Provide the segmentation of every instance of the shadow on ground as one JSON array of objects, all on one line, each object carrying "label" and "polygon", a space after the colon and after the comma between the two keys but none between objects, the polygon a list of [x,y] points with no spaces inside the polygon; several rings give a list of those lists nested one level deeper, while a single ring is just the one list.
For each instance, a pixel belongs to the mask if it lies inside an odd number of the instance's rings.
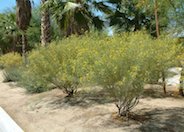
[{"label": "shadow on ground", "polygon": [[184,108],[173,108],[171,109],[155,109],[151,111],[145,113],[145,115],[146,115],[150,117],[150,119],[145,122],[140,126],[139,130],[143,132],[183,132],[184,130]]},{"label": "shadow on ground", "polygon": [[28,103],[32,110],[43,108],[54,109],[58,109],[62,108],[66,109],[68,108],[77,106],[78,107],[87,108],[97,104],[105,104],[114,102],[114,100],[108,96],[106,95],[109,94],[102,89],[98,90],[83,91],[79,91],[72,97],[67,97],[66,94],[63,93],[62,90],[56,89],[51,91],[36,95],[37,97],[32,100]]},{"label": "shadow on ground", "polygon": [[94,91],[86,92],[79,92],[75,95],[72,97],[65,97],[59,98],[49,103],[51,104],[59,107],[68,106],[73,106],[86,107],[86,108],[91,106],[95,104],[101,104],[112,103],[114,100],[105,94],[109,94],[108,93],[102,90],[98,91]]},{"label": "shadow on ground", "polygon": [[167,93],[165,94],[164,95],[163,87],[161,85],[155,84],[149,84],[145,86],[144,91],[142,96],[146,98],[146,97],[157,98],[173,97],[179,97],[178,93],[178,89],[174,86],[167,86],[166,89]]},{"label": "shadow on ground", "polygon": [[111,120],[107,121],[106,120],[106,125],[103,126],[105,127],[112,126],[115,128],[122,128],[122,131],[125,130],[128,132],[184,132],[184,108],[181,108],[177,107],[179,108],[161,109],[154,109],[150,111],[150,109],[140,109],[135,111],[136,114],[135,114],[133,118],[128,120],[128,121],[118,118],[113,118],[112,116]]}]

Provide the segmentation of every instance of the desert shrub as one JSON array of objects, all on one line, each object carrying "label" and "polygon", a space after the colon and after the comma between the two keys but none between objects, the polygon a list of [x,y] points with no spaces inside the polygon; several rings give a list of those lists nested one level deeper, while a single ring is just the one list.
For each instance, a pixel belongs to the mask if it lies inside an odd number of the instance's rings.
[{"label": "desert shrub", "polygon": [[20,81],[22,77],[21,78],[22,74],[22,70],[21,69],[23,68],[17,67],[8,67],[10,68],[5,68],[3,72],[4,80],[2,81],[7,82],[11,82],[12,81],[16,82]]},{"label": "desert shrub", "polygon": [[20,55],[21,54],[10,52],[12,53],[9,53],[5,54],[0,57],[0,64],[2,68],[14,67],[18,67],[18,66],[22,65],[22,59]]},{"label": "desert shrub", "polygon": [[146,70],[150,72],[149,73],[150,78],[149,83],[158,83],[158,81],[161,77],[162,78],[162,82],[163,88],[164,93],[166,93],[166,84],[165,79],[168,75],[168,69],[171,67],[178,66],[178,60],[177,56],[181,53],[182,49],[181,50],[181,45],[177,44],[175,39],[170,39],[170,38],[166,36],[161,38],[160,39],[154,40],[152,44],[151,43],[149,50],[148,48],[149,54],[150,54],[148,59],[146,60],[149,64]]},{"label": "desert shrub", "polygon": [[109,40],[109,44],[105,45],[105,49],[103,46],[99,51],[99,55],[98,58],[95,58],[94,70],[93,76],[94,74],[93,80],[99,85],[100,85],[105,88],[116,101],[116,107],[117,105],[119,115],[122,116],[128,115],[128,114],[132,108],[133,109],[138,103],[138,99],[142,92],[145,81],[148,77],[146,74],[147,71],[144,70],[145,66],[145,65],[149,65],[145,61],[148,54],[146,51],[149,47],[149,43],[146,42],[151,40],[148,36],[143,33],[137,33],[133,34],[124,34],[120,36],[115,36],[111,39]]},{"label": "desert shrub", "polygon": [[[30,53],[29,56],[28,60],[29,60],[28,64],[23,74],[20,84],[24,86],[29,92],[33,93],[37,93],[45,91],[49,89],[50,89],[50,83],[51,85],[54,77],[55,79],[56,74],[58,71],[59,65],[56,69],[55,66],[56,63],[55,52],[53,54],[52,50],[48,51],[50,49],[48,48],[40,48],[42,49],[35,50]],[[52,59],[49,59],[49,58],[52,54]]]},{"label": "desert shrub", "polygon": [[[100,38],[100,37],[94,34],[95,35],[86,35],[85,37],[80,37],[72,36],[69,38],[63,39],[62,41],[56,42],[51,43],[48,47],[44,48],[40,48],[31,52],[29,55],[28,59],[29,61],[26,70],[23,75],[25,76],[22,79],[21,84],[26,87],[28,91],[33,92],[41,92],[54,88],[59,88],[66,92],[69,96],[76,92],[78,86],[79,86],[83,83],[88,80],[87,78],[88,72],[89,72],[91,67],[94,60],[92,55],[91,54],[91,49],[94,45],[98,45],[97,43]],[[95,36],[96,39],[94,41],[94,36]]]},{"label": "desert shrub", "polygon": [[82,79],[83,74],[78,59],[77,61],[78,56],[82,51],[84,49],[83,46],[86,41],[84,41],[84,38],[72,37],[70,39],[66,39],[60,42],[59,44],[53,43],[50,46],[45,48],[41,48],[30,53],[29,58],[29,63],[25,72],[25,76],[22,80],[22,84],[29,90],[27,91],[35,92],[39,91],[39,92],[48,90],[56,87],[61,89],[69,95],[67,96],[69,96],[73,95],[76,91],[78,86],[79,86]]},{"label": "desert shrub", "polygon": [[61,89],[69,95],[73,95],[79,86],[88,84],[99,85],[109,92],[109,93],[115,100],[120,116],[128,115],[131,110],[138,104],[139,97],[143,91],[144,84],[160,79],[160,74],[169,67],[175,64],[175,57],[180,46],[175,45],[175,41],[167,38],[162,38],[155,40],[143,32],[137,32],[135,33],[127,33],[116,35],[112,37],[103,36],[92,34],[81,37],[77,37],[73,36],[56,43],[53,42],[50,46],[32,51],[29,55],[29,63],[27,66],[22,79],[23,83],[30,92],[42,92],[56,87]]},{"label": "desert shrub", "polygon": [[175,65],[177,61],[176,60],[176,56],[179,51],[180,46],[176,45],[174,40],[166,38],[161,38],[157,40],[152,39],[152,38],[144,33],[140,32],[134,33],[128,33],[120,35],[115,36],[110,39],[104,39],[99,41],[98,45],[100,45],[96,50],[98,55],[94,56],[94,64],[91,73],[93,81],[99,85],[105,88],[109,93],[116,101],[116,105],[118,109],[120,116],[125,116],[138,104],[138,100],[140,96],[143,91],[144,84],[149,83],[154,81],[152,80],[158,80],[162,76],[162,72],[166,70],[170,67]]},{"label": "desert shrub", "polygon": [[20,69],[22,65],[22,58],[20,54],[16,53],[8,53],[6,54],[1,56],[0,58],[0,62],[1,68],[5,71],[3,72],[4,76],[4,80],[5,82],[12,81],[16,81],[20,80],[21,76],[21,71]]},{"label": "desert shrub", "polygon": [[47,88],[46,86],[47,82],[45,83],[42,78],[37,77],[36,75],[27,69],[25,69],[21,75],[21,78],[18,83],[20,84],[18,85],[25,87],[28,92],[33,93],[39,93],[43,92],[47,90],[46,88]]}]

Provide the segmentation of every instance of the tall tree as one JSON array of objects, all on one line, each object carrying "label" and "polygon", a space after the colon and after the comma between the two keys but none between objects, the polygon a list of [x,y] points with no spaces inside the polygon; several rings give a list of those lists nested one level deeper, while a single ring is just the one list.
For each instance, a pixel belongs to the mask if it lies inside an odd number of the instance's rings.
[{"label": "tall tree", "polygon": [[82,0],[67,0],[69,1],[63,0],[49,0],[45,3],[44,8],[49,8],[50,12],[51,12],[52,16],[56,21],[58,26],[59,26],[60,31],[63,31],[63,33],[65,36],[69,36],[72,34],[76,34],[80,35],[86,33],[84,32],[89,31],[92,26],[99,30],[100,30],[103,28],[104,22],[99,16],[95,14],[95,12],[102,11],[108,13],[112,12],[111,11],[110,8],[106,5],[105,5],[103,1],[87,0],[86,1]]},{"label": "tall tree", "polygon": [[167,29],[171,22],[169,18],[170,11],[171,9],[171,5],[169,1],[174,1],[172,0],[141,0],[139,3],[141,6],[142,7],[149,11],[150,12],[154,15],[154,21],[153,19],[151,23],[154,25],[153,31],[154,31],[152,35],[156,36],[154,37],[159,37],[159,36],[162,31],[167,30]]},{"label": "tall tree", "polygon": [[119,31],[135,31],[140,30],[144,28],[145,28],[151,32],[152,32],[153,25],[152,27],[152,22],[154,19],[154,15],[151,11],[147,9],[143,6],[141,5],[139,0],[116,0],[118,1],[113,0],[109,0],[109,3],[113,5],[115,7],[114,10],[114,14],[113,14],[109,16],[110,22],[110,26],[116,26]]},{"label": "tall tree", "polygon": [[159,31],[159,24],[158,11],[158,1],[156,0],[154,2],[154,12],[155,16],[156,30],[156,34],[157,38],[158,38],[160,34]]},{"label": "tall tree", "polygon": [[109,20],[110,18],[110,26],[115,26],[121,31],[135,31],[143,29],[145,29],[152,35],[156,37],[159,32],[159,30],[165,30],[169,24],[168,11],[169,13],[170,6],[167,0],[121,0],[106,0],[113,5],[114,9],[114,14],[110,15]]},{"label": "tall tree", "polygon": [[6,53],[11,51],[14,52],[16,51],[16,37],[19,33],[19,31],[16,24],[15,19],[16,21],[15,13],[10,11],[9,11],[7,12],[6,12],[2,14],[0,14],[0,37],[1,35],[0,40],[0,47],[3,53]]},{"label": "tall tree", "polygon": [[31,17],[31,2],[28,0],[16,0],[16,22],[18,27],[22,32],[22,50],[23,60],[25,64],[26,62],[26,50],[27,42],[26,35],[26,31],[28,28],[30,23]]},{"label": "tall tree", "polygon": [[168,2],[171,6],[172,7],[169,14],[170,20],[172,23],[170,25],[170,29],[173,29],[170,31],[174,31],[174,33],[178,33],[176,34],[182,37],[184,26],[184,1],[182,0],[176,0],[178,1],[172,0],[167,0]]},{"label": "tall tree", "polygon": [[[47,46],[48,44],[51,40],[51,27],[50,18],[49,9],[47,8],[42,8],[41,13],[41,45],[43,46]],[[44,5],[47,0],[41,0],[41,4]]]}]

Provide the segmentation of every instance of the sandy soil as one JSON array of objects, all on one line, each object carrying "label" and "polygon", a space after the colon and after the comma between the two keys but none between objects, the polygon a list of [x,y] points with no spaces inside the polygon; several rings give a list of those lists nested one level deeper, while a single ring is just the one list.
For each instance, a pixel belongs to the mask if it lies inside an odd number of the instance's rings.
[{"label": "sandy soil", "polygon": [[135,113],[142,117],[140,121],[128,120],[130,121],[124,121],[116,118],[115,114],[116,108],[112,101],[107,99],[106,100],[102,99],[100,94],[83,94],[81,93],[80,97],[76,97],[70,100],[64,98],[64,94],[60,90],[56,89],[51,91],[39,94],[29,94],[22,88],[17,87],[14,83],[2,83],[2,78],[0,74],[0,106],[4,108],[15,121],[27,132],[95,132],[142,132],[184,132],[184,99],[182,98],[165,97],[161,96],[158,97],[154,96],[150,97],[146,96],[141,99],[140,98],[140,102],[135,109],[134,112]]}]

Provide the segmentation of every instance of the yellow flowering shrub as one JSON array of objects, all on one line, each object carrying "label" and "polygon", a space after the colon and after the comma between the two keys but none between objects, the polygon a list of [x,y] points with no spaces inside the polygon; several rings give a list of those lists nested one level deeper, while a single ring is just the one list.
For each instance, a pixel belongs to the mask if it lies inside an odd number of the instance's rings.
[{"label": "yellow flowering shrub", "polygon": [[[119,111],[119,115],[127,115],[130,110],[134,108],[138,102],[138,97],[142,94],[144,84],[149,82],[153,80],[158,80],[161,76],[162,72],[166,70],[170,67],[177,65],[177,61],[176,57],[180,50],[180,46],[176,44],[174,40],[167,38],[162,38],[155,40],[149,36],[142,32],[138,32],[134,33],[128,33],[120,35],[115,36],[111,39],[109,41],[105,40],[104,43],[105,43],[104,47],[98,48],[98,56],[94,58],[95,60],[93,71],[93,80],[99,85],[103,86],[116,100],[116,105]],[[103,43],[99,42],[98,45],[103,45]]]},{"label": "yellow flowering shrub", "polygon": [[1,67],[6,68],[13,67],[17,67],[21,65],[22,65],[22,58],[20,54],[11,52],[12,53],[3,54],[5,55],[0,56],[0,63]]},{"label": "yellow flowering shrub", "polygon": [[86,34],[88,35],[78,37],[74,36],[64,39],[59,42],[53,42],[48,47],[35,50],[30,53],[28,58],[29,62],[22,80],[29,91],[34,92],[41,92],[55,87],[60,88],[65,91],[68,95],[72,95],[76,91],[79,86],[87,84],[99,85],[106,89],[115,100],[120,115],[125,115],[138,104],[138,99],[142,92],[144,84],[159,79],[161,73],[169,67],[176,65],[176,57],[180,50],[180,46],[175,44],[175,40],[170,39],[166,37],[155,40],[145,33],[143,32],[137,32],[133,33],[127,33],[115,35],[111,37],[92,34]]},{"label": "yellow flowering shrub", "polygon": [[20,70],[19,70],[23,63],[22,62],[22,58],[20,54],[11,52],[12,53],[3,54],[5,55],[0,56],[0,64],[2,69],[3,67],[4,71],[4,81],[18,81],[20,78],[21,74]]}]

